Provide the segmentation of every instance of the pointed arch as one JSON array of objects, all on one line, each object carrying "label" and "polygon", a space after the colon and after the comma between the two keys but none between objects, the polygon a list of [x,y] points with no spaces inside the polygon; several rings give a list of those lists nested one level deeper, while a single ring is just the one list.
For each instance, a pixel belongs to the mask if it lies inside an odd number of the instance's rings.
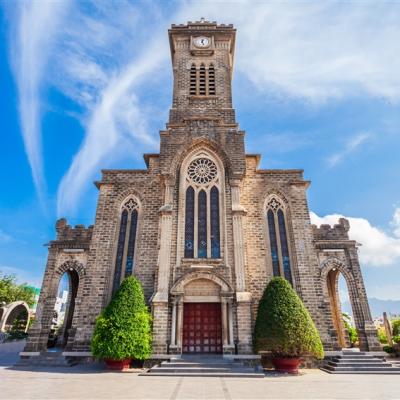
[{"label": "pointed arch", "polygon": [[289,208],[287,202],[275,193],[270,193],[267,197],[264,203],[264,214],[266,218],[270,252],[273,274],[275,276],[282,276],[293,285],[292,261],[291,262],[290,242],[288,229],[287,216]]},{"label": "pointed arch", "polygon": [[133,274],[134,269],[138,226],[138,222],[140,209],[140,202],[138,198],[131,194],[122,201],[120,205],[119,223],[115,257],[115,264],[112,293],[114,293],[118,288],[123,278]]},{"label": "pointed arch", "polygon": [[186,155],[180,166],[179,207],[183,212],[178,215],[177,262],[179,266],[183,258],[188,259],[192,258],[217,259],[221,258],[226,252],[223,245],[226,235],[224,214],[221,210],[225,203],[225,170],[223,162],[214,152],[205,147],[200,147],[194,149]]}]

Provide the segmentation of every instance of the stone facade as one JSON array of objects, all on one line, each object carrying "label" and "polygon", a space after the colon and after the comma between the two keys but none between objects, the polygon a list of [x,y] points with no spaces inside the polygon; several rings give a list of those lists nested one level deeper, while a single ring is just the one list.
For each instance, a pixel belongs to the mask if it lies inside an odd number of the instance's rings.
[{"label": "stone facade", "polygon": [[[62,273],[68,272],[71,284],[70,323],[65,326],[65,346],[68,351],[88,351],[95,319],[108,302],[122,278],[132,272],[141,280],[145,295],[153,314],[154,354],[178,353],[182,351],[185,303],[221,303],[221,338],[224,353],[252,353],[252,333],[258,302],[269,280],[275,275],[282,275],[289,279],[309,310],[318,328],[326,350],[336,350],[346,344],[346,336],[338,317],[337,277],[341,272],[348,283],[361,349],[376,351],[379,347],[373,326],[357,254],[357,244],[348,238],[348,221],[340,220],[338,226],[311,226],[306,194],[309,182],[303,179],[303,170],[262,170],[258,168],[260,156],[245,153],[244,132],[238,128],[233,107],[231,86],[236,32],[232,25],[218,25],[213,22],[202,21],[183,25],[172,25],[169,33],[174,79],[172,107],[166,129],[160,132],[160,153],[144,155],[147,170],[102,170],[102,181],[96,182],[99,192],[95,224],[87,229],[81,226],[70,228],[63,219],[56,222],[57,239],[49,243],[49,254],[36,318],[25,351],[40,351],[46,348],[58,284]],[[188,200],[189,190],[193,190],[194,202]],[[203,205],[200,200],[201,195],[208,199]]]}]

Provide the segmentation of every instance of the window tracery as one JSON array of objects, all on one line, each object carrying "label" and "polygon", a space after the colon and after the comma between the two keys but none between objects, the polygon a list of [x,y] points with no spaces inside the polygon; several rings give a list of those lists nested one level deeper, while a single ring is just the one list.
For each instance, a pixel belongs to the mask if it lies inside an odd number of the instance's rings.
[{"label": "window tracery", "polygon": [[131,197],[124,202],[121,211],[120,222],[117,246],[114,277],[113,286],[113,293],[117,290],[121,282],[122,276],[126,277],[133,274],[134,266],[135,249],[137,232],[138,219],[139,205],[137,200]]},{"label": "window tracery", "polygon": [[272,263],[273,273],[274,276],[284,276],[292,285],[292,279],[290,255],[285,217],[285,209],[281,202],[273,196],[267,203],[267,221],[270,247]]},{"label": "window tracery", "polygon": [[186,168],[185,175],[185,196],[184,255],[185,258],[221,258],[220,239],[220,192],[219,190],[220,180],[216,163],[203,154],[192,160]]}]

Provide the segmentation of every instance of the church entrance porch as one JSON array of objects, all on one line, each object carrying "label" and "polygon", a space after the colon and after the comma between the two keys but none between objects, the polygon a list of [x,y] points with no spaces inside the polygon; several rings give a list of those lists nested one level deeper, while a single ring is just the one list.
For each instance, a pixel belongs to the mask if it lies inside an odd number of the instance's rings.
[{"label": "church entrance porch", "polygon": [[221,309],[221,303],[184,303],[183,330],[183,334],[182,353],[211,353],[218,354],[222,353],[222,332]]}]

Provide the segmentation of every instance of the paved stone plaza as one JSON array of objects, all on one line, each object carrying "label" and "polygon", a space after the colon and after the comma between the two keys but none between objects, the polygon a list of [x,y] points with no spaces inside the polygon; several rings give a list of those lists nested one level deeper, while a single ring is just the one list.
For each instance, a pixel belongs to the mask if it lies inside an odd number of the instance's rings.
[{"label": "paved stone plaza", "polygon": [[226,378],[187,378],[141,377],[134,373],[119,373],[80,368],[58,369],[42,371],[24,371],[0,367],[0,399],[7,399],[193,399],[364,399],[400,399],[400,381],[399,376],[377,375],[330,375],[318,370],[308,370],[300,376],[285,376],[248,379]]},{"label": "paved stone plaza", "polygon": [[0,346],[0,400],[23,399],[185,399],[364,399],[400,399],[400,379],[398,375],[331,375],[318,370],[304,370],[300,376],[267,376],[263,378],[246,379],[226,378],[187,378],[139,377],[137,372],[117,373],[103,370],[100,366],[64,368],[20,370],[11,367],[18,360],[18,352],[24,343]]}]

